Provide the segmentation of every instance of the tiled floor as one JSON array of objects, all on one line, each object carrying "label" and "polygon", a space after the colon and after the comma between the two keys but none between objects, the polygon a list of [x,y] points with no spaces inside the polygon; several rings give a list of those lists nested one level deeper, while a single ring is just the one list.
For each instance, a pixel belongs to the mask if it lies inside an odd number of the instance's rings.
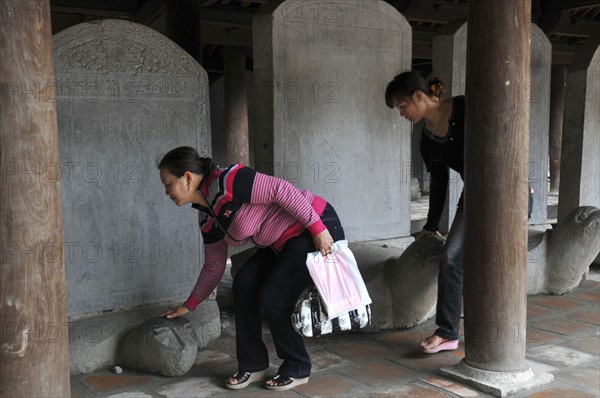
[{"label": "tiled floor", "polygon": [[[459,397],[486,397],[490,396],[471,387],[439,376],[437,369],[458,364],[465,354],[462,339],[458,350],[430,355],[420,353],[416,348],[420,339],[432,333],[434,326],[432,319],[412,329],[366,333],[344,334],[306,340],[313,363],[313,372],[309,383],[288,391],[278,393],[266,390],[258,383],[239,391],[225,390],[222,381],[236,371],[235,348],[232,314],[222,307],[223,330],[221,337],[200,352],[195,366],[184,377],[170,378],[147,375],[125,369],[123,375],[115,375],[108,370],[100,370],[91,374],[71,376],[72,397],[110,397],[114,398],[153,397],[183,398],[192,397],[364,397],[379,398],[402,397],[430,398]],[[528,297],[527,354],[526,358],[531,366],[553,374],[555,379],[552,383],[520,395],[522,397],[600,397],[600,272],[593,269],[577,289],[562,296],[537,295]],[[272,353],[270,373],[274,374],[280,362]],[[265,330],[265,341],[270,341],[269,332]],[[268,343],[270,353],[274,352],[272,344]],[[218,294],[227,294],[221,289]]]},{"label": "tiled floor", "polygon": [[[185,377],[167,378],[141,374],[127,370],[121,375],[116,375],[107,370],[72,377],[72,393],[74,397],[233,397],[436,397],[486,397],[490,396],[470,387],[437,375],[438,368],[458,364],[464,355],[464,344],[462,340],[458,350],[430,355],[420,353],[416,348],[421,338],[433,331],[433,320],[408,330],[387,331],[371,334],[357,333],[307,339],[307,345],[313,361],[313,373],[309,383],[283,393],[268,392],[258,383],[238,392],[222,388],[223,379],[236,371],[234,333],[230,321],[218,340],[213,342],[200,353],[197,363]],[[600,277],[598,270],[592,270],[587,280],[571,293],[561,296],[529,296],[528,304],[527,359],[532,366],[544,369],[554,375],[555,382],[518,396],[527,397],[600,397]],[[270,372],[274,373],[279,362],[273,354]],[[265,331],[265,340],[269,341],[269,333]]]}]

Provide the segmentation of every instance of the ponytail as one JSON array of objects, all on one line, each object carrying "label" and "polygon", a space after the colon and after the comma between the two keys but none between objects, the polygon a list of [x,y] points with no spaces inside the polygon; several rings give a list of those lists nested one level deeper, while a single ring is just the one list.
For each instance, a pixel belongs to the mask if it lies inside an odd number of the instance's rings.
[{"label": "ponytail", "polygon": [[446,83],[440,79],[436,77],[428,81],[429,88],[431,95],[429,96],[434,96],[440,98],[446,88]]}]

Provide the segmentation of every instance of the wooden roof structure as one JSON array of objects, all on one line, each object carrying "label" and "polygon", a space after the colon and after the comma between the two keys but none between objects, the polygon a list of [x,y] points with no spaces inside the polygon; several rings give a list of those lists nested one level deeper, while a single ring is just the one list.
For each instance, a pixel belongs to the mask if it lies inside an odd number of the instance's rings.
[{"label": "wooden roof structure", "polygon": [[[200,8],[202,59],[201,63],[212,78],[223,74],[223,52],[225,47],[234,47],[246,54],[249,58],[248,67],[252,69],[252,19],[263,7],[275,5],[283,0],[50,0],[53,34],[82,22],[105,18],[125,19],[146,25],[166,35],[167,24],[166,11],[166,1],[198,1]],[[532,0],[532,20],[546,33],[552,44],[553,50],[552,64],[570,65],[577,47],[588,37],[595,32],[600,32],[600,0]],[[431,68],[432,38],[440,28],[449,22],[468,18],[468,0],[386,0],[407,18],[413,29],[413,67],[426,71]]]}]

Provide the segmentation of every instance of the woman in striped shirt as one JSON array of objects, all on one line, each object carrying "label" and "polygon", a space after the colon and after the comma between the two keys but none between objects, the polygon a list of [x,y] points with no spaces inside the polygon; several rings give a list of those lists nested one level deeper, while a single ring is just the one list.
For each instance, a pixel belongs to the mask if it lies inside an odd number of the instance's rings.
[{"label": "woman in striped shirt", "polygon": [[178,147],[167,153],[159,163],[160,175],[168,196],[179,206],[191,203],[198,211],[204,246],[205,261],[193,291],[183,305],[162,315],[171,318],[186,314],[209,296],[224,274],[229,246],[241,246],[249,242],[260,248],[236,274],[233,282],[236,328],[237,373],[226,380],[226,388],[240,389],[262,379],[269,364],[267,348],[262,340],[262,316],[267,321],[278,356],[283,360],[276,376],[265,381],[265,387],[274,390],[286,390],[307,382],[311,369],[311,363],[302,337],[293,330],[290,318],[296,299],[312,281],[305,264],[307,253],[318,250],[324,255],[330,253],[334,240],[345,239],[343,228],[333,207],[320,197],[308,191],[298,189],[285,180],[263,174],[240,164],[235,164],[227,168],[217,168],[210,158],[199,158],[195,149],[188,147]]}]

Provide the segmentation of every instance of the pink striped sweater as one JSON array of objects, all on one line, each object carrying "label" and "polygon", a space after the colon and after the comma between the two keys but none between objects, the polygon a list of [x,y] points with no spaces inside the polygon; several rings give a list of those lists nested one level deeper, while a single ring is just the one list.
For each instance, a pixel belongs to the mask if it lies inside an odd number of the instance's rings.
[{"label": "pink striped sweater", "polygon": [[300,234],[306,229],[314,236],[327,229],[320,218],[327,201],[308,191],[298,189],[285,180],[260,173],[241,164],[235,164],[226,169],[220,169],[204,177],[198,189],[211,208],[202,207],[194,203],[193,207],[199,210],[199,222],[204,243],[204,254],[205,260],[194,289],[185,303],[186,307],[192,310],[214,290],[225,271],[229,245],[238,246],[250,243],[265,247],[271,246],[276,250],[281,250],[287,240]]}]

